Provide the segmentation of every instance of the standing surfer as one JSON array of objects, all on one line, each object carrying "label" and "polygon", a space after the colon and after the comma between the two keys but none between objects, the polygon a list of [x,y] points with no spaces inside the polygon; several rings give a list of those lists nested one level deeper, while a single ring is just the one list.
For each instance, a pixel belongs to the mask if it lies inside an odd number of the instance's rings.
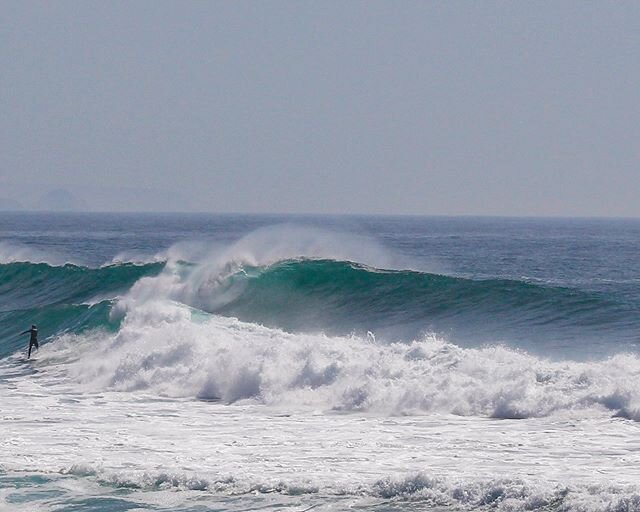
[{"label": "standing surfer", "polygon": [[30,338],[28,352],[28,358],[30,358],[31,351],[33,346],[38,350],[39,346],[37,338],[37,333],[38,333],[36,325],[32,325],[31,328],[21,333],[20,334],[20,335],[28,333],[30,333]]}]

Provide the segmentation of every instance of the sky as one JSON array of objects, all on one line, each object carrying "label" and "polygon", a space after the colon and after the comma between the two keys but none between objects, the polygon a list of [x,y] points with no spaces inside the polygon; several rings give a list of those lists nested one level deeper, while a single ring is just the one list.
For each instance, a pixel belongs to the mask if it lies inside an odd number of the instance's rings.
[{"label": "sky", "polygon": [[78,208],[102,211],[202,211],[219,212],[640,217],[640,2],[296,1],[235,1],[41,2],[4,0],[0,4],[0,206],[30,209]]}]

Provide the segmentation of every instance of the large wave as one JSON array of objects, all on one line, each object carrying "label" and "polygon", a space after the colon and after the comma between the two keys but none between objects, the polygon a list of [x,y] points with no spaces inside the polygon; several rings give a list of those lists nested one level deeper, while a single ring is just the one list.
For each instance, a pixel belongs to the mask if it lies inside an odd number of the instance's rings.
[{"label": "large wave", "polygon": [[[3,345],[3,354],[20,343],[15,333],[22,325],[43,324],[46,337],[67,330],[79,331],[100,326],[114,329],[127,310],[151,300],[168,299],[208,312],[296,332],[323,332],[334,335],[375,332],[377,336],[393,341],[410,341],[427,332],[453,333],[459,341],[470,338],[479,343],[501,339],[517,344],[518,336],[526,340],[550,338],[556,343],[559,337],[621,336],[634,315],[631,307],[601,295],[567,288],[552,287],[520,281],[500,279],[474,280],[411,270],[381,270],[360,263],[327,259],[293,258],[260,265],[254,258],[250,262],[220,259],[195,263],[179,260],[142,264],[120,263],[93,269],[74,265],[54,266],[43,263],[18,262],[0,265],[0,336],[8,340]],[[117,298],[116,307],[111,311],[111,303]]]}]

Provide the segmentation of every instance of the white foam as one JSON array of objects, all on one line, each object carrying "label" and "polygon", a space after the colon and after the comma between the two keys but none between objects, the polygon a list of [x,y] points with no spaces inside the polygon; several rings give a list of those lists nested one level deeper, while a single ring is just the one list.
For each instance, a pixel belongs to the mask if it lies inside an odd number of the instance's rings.
[{"label": "white foam", "polygon": [[[634,408],[638,359],[623,355],[600,363],[554,363],[500,347],[469,350],[432,338],[405,345],[380,346],[371,338],[297,335],[202,313],[172,302],[147,302],[129,311],[118,334],[95,332],[80,336],[66,335],[42,347],[34,363],[11,357],[0,362],[0,465],[6,473],[29,471],[64,475],[119,487],[138,489],[134,498],[144,505],[156,492],[181,490],[180,496],[234,496],[252,493],[318,497],[320,504],[350,496],[355,507],[363,500],[408,500],[422,506],[474,509],[486,507],[502,511],[559,509],[568,511],[639,510],[640,452],[636,423],[611,415],[620,408]],[[528,417],[523,420],[494,419],[506,411]]]},{"label": "white foam", "polygon": [[321,486],[304,477],[270,478],[266,475],[256,479],[241,476],[225,475],[202,477],[192,473],[176,472],[157,472],[88,470],[84,467],[73,466],[61,472],[81,476],[94,476],[97,480],[112,486],[146,490],[163,489],[196,490],[231,495],[245,495],[249,493],[276,493],[292,496],[320,493],[331,496],[365,496],[418,503],[422,506],[439,507],[452,507],[475,510],[486,507],[501,511],[539,510],[588,511],[629,511],[640,510],[640,487],[633,485],[592,484],[587,486],[578,484],[561,485],[533,479],[509,478],[465,478],[445,477],[424,471],[403,475],[385,476],[376,480],[343,483]]},{"label": "white foam", "polygon": [[[0,438],[0,463],[7,474],[14,471],[64,475],[141,492],[127,498],[149,503],[156,491],[179,491],[185,501],[197,491],[201,505],[216,496],[244,496],[255,493],[290,496],[319,495],[321,504],[350,495],[357,505],[371,497],[382,501],[407,500],[422,506],[449,506],[464,509],[490,508],[502,511],[561,509],[566,511],[637,510],[640,475],[636,426],[627,421],[590,418],[569,421],[544,418],[523,421],[468,418],[445,415],[387,417],[356,414],[324,414],[292,411],[286,415],[262,406],[241,405],[233,406],[188,400],[158,399],[146,393],[79,392],[77,386],[61,377],[56,368],[38,363],[39,373],[26,377],[12,377],[8,387],[0,389],[1,406],[13,410],[13,418],[1,418],[6,434]],[[176,507],[181,499],[173,493]],[[88,491],[79,488],[80,497]]]},{"label": "white foam", "polygon": [[500,418],[528,418],[570,413],[616,415],[637,420],[640,408],[640,360],[637,355],[620,354],[600,362],[552,362],[501,346],[467,350],[432,336],[412,343],[379,344],[370,337],[332,337],[319,334],[292,334],[258,325],[199,312],[194,319],[194,310],[180,304],[164,301],[148,301],[129,310],[117,334],[93,334],[90,338],[67,335],[42,349],[40,359],[74,354],[79,359],[68,367],[69,374],[89,390],[148,391],[161,396],[215,398],[230,402],[246,399],[266,405],[329,410],[374,412],[387,415],[437,413]]}]

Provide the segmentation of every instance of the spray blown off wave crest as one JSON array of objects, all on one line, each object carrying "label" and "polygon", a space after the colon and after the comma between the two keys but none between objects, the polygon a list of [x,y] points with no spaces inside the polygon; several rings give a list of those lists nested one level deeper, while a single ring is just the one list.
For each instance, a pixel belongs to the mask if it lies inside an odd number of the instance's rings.
[{"label": "spray blown off wave crest", "polygon": [[90,337],[66,336],[51,346],[49,356],[81,358],[68,366],[71,376],[88,387],[132,392],[142,390],[165,396],[219,399],[228,402],[250,400],[268,405],[398,414],[436,412],[504,418],[536,417],[574,411],[595,410],[640,420],[640,360],[634,355],[619,355],[598,363],[554,363],[503,347],[464,349],[434,338],[414,342],[380,345],[371,338],[347,337],[289,333],[224,317],[207,315],[177,304],[162,302],[150,302],[129,312],[117,334],[96,333]]}]

